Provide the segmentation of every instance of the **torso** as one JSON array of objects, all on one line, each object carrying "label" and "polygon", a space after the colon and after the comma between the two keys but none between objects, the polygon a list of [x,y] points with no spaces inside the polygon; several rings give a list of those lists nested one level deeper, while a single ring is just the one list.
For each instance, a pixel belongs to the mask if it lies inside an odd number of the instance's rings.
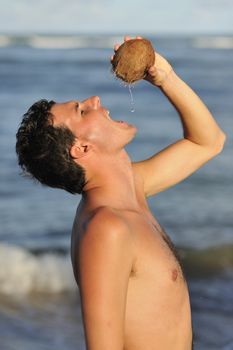
[{"label": "torso", "polygon": [[[147,205],[140,181],[136,181],[138,199],[141,210],[137,212],[128,210],[117,211],[127,222],[134,235],[137,258],[132,270],[128,285],[126,310],[125,321],[125,329],[124,350],[191,350],[192,334],[190,305],[187,285],[179,262],[177,258],[172,244],[168,237],[151,213]],[[83,223],[91,213],[87,211],[86,212],[78,209],[76,217],[72,236],[71,253],[73,264],[75,267],[75,252],[77,251],[78,239],[82,232]],[[74,273],[77,281],[78,278],[76,269],[74,267]]]}]

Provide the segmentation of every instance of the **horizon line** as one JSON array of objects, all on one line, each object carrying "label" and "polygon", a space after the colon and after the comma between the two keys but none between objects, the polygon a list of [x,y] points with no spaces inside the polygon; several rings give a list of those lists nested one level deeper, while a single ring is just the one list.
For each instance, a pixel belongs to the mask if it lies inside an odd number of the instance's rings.
[{"label": "horizon line", "polygon": [[[70,32],[62,31],[1,31],[0,29],[0,35],[13,36],[24,36],[39,35],[62,36],[76,36],[80,35],[99,36],[116,36],[135,35],[139,35],[135,31],[127,32],[127,34],[124,32],[91,32],[82,32],[68,31]],[[199,32],[190,32],[186,33],[178,31],[176,32],[172,32],[166,31],[168,32],[161,32],[149,31],[147,32],[143,32],[139,33],[143,36],[143,35],[152,36],[183,36],[187,37],[192,36],[203,36],[201,35],[210,36],[220,36],[224,35],[229,36],[233,36],[233,31],[215,32],[209,32],[205,31]]]}]

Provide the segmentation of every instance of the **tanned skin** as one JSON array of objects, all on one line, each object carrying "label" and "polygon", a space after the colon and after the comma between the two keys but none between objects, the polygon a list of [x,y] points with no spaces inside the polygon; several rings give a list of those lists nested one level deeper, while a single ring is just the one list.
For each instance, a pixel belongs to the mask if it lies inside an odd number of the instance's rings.
[{"label": "tanned skin", "polygon": [[[54,125],[67,125],[76,136],[76,141],[69,152],[76,162],[85,168],[87,181],[74,221],[71,244],[71,254],[75,278],[79,287],[86,344],[87,350],[192,350],[192,327],[188,288],[173,246],[167,235],[149,209],[147,202],[147,198],[167,189],[183,180],[221,152],[225,139],[224,134],[205,105],[192,89],[178,76],[165,58],[155,52],[155,65],[149,69],[146,79],[153,88],[159,88],[176,109],[183,126],[183,137],[148,159],[133,164],[124,148],[133,139],[137,131],[134,125],[117,122],[111,119],[107,110],[102,106],[98,95],[83,101],[71,101],[64,103],[57,103],[52,107],[53,121]],[[115,51],[120,47],[116,44]]]}]

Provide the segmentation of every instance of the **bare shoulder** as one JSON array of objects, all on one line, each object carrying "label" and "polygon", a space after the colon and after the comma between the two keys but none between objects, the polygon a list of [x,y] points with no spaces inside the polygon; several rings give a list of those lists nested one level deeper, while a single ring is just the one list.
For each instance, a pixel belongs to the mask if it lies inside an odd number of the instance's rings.
[{"label": "bare shoulder", "polygon": [[86,225],[82,237],[79,242],[76,252],[77,256],[75,269],[80,279],[81,285],[86,276],[90,276],[90,272],[94,267],[94,270],[99,272],[98,277],[103,273],[106,275],[113,276],[112,272],[105,271],[114,268],[116,273],[120,273],[124,269],[127,275],[129,276],[133,268],[135,257],[135,247],[132,233],[127,223],[121,215],[116,211],[110,208],[103,207],[97,210]]},{"label": "bare shoulder", "polygon": [[98,238],[109,240],[114,239],[129,239],[132,235],[126,220],[124,218],[120,213],[120,212],[112,208],[108,207],[101,207],[96,210],[89,219],[85,226],[84,234],[83,237],[90,237],[90,240],[94,236]]},{"label": "bare shoulder", "polygon": [[127,224],[122,216],[116,211],[110,208],[102,207],[95,211],[85,226],[84,233],[79,243],[78,253],[75,266],[78,285],[80,292],[85,335],[89,349],[123,349],[124,339],[124,333],[125,311],[126,306],[128,282],[133,269],[134,252],[132,241],[132,236]]},{"label": "bare shoulder", "polygon": [[104,264],[108,261],[119,260],[126,259],[130,265],[134,258],[134,244],[133,235],[127,223],[117,210],[107,207],[102,207],[97,210],[86,225],[83,236],[79,243],[79,260],[80,264],[85,261],[91,264],[102,263]]}]

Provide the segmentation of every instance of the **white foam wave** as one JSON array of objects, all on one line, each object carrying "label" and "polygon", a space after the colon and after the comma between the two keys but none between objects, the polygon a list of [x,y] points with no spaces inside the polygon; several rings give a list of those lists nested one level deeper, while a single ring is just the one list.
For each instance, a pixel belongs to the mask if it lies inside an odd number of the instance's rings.
[{"label": "white foam wave", "polygon": [[10,40],[11,42],[10,38],[4,35],[0,35],[0,47],[5,47],[9,45],[10,45]]},{"label": "white foam wave", "polygon": [[197,48],[224,49],[233,49],[233,37],[226,37],[222,36],[220,37],[198,37],[193,39],[193,46]]},{"label": "white foam wave", "polygon": [[36,35],[38,36],[33,36],[28,38],[28,45],[34,48],[47,49],[62,49],[83,48],[112,48],[115,43],[122,40],[122,39],[116,36],[106,37],[76,36],[42,36]]},{"label": "white foam wave", "polygon": [[28,42],[31,47],[37,48],[41,48],[48,49],[46,48],[53,49],[59,49],[76,48],[83,47],[81,46],[85,45],[85,41],[81,38],[81,39],[69,37],[52,37],[48,36],[48,37],[39,36],[35,36],[28,39]]},{"label": "white foam wave", "polygon": [[74,280],[71,264],[69,256],[61,256],[57,254],[47,253],[40,256],[35,256],[28,251],[22,248],[5,244],[0,244],[0,293],[8,295],[21,294],[27,294],[32,292],[45,293],[57,293],[75,290],[77,287]]}]

